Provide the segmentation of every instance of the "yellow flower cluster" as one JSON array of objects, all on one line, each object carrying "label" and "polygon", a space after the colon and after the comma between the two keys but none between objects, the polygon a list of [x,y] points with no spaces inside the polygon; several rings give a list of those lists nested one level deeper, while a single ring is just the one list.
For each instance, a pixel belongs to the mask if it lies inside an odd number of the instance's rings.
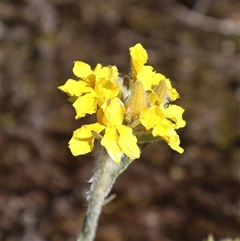
[{"label": "yellow flower cluster", "polygon": [[170,80],[165,78],[162,74],[155,72],[151,66],[145,65],[148,57],[146,50],[139,43],[130,48],[131,64],[131,74],[122,78],[120,77],[116,66],[103,66],[98,64],[93,71],[90,66],[84,62],[78,61],[74,62],[73,72],[75,76],[79,78],[78,80],[69,79],[63,86],[57,87],[62,91],[69,95],[69,101],[72,102],[76,112],[76,119],[84,117],[87,114],[96,114],[97,123],[87,124],[74,131],[73,136],[69,142],[69,148],[74,156],[88,153],[92,151],[95,138],[99,138],[101,145],[105,148],[109,155],[116,163],[120,162],[123,155],[126,155],[133,160],[140,157],[140,151],[138,143],[139,133],[150,133],[153,138],[157,137],[166,141],[172,149],[182,153],[183,149],[179,146],[180,142],[179,137],[175,130],[185,126],[185,122],[182,118],[184,109],[179,106],[170,104],[173,101],[180,97],[176,90],[172,88]]}]

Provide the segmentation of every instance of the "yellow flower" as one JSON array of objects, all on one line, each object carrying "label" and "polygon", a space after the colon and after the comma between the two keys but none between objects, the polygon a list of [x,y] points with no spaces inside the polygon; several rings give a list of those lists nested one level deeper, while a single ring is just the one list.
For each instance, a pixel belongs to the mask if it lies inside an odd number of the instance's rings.
[{"label": "yellow flower", "polygon": [[181,128],[185,126],[186,124],[186,123],[182,118],[183,112],[184,114],[184,109],[182,107],[175,105],[170,105],[166,110],[166,118],[171,120],[174,124],[175,125],[175,129]]},{"label": "yellow flower", "polygon": [[145,90],[150,90],[152,85],[152,80],[153,82],[154,76],[153,67],[145,65],[145,62],[146,64],[148,58],[147,51],[143,48],[141,44],[140,45],[139,43],[134,46],[130,48],[131,63],[132,77],[134,81],[138,81],[137,80],[141,81]]},{"label": "yellow flower", "polygon": [[97,133],[100,133],[105,127],[105,126],[99,123],[95,123],[93,124],[83,125],[82,127],[78,129],[73,132],[73,136],[69,142],[69,147],[73,155],[76,156],[88,153],[92,151],[94,144],[94,138],[92,132],[93,131]]},{"label": "yellow flower", "polygon": [[118,77],[118,69],[114,66],[102,67],[99,63],[93,71],[89,65],[80,61],[76,61],[73,68],[73,72],[75,76],[79,77],[79,80],[68,79],[66,83],[63,86],[57,87],[61,90],[66,93],[70,96],[69,101],[73,102],[73,107],[75,108],[76,114],[75,118],[77,119],[83,117],[87,114],[94,114],[97,110],[97,106],[101,106],[105,101],[114,97],[117,96],[120,90],[118,85],[115,82]]},{"label": "yellow flower", "polygon": [[[145,91],[147,91],[147,103],[140,113],[139,119],[142,125],[148,130],[152,130],[152,134],[154,137],[158,136],[165,140],[169,144],[171,148],[181,153],[183,152],[183,148],[179,147],[180,141],[175,129],[177,129],[185,126],[186,122],[182,119],[182,115],[185,110],[179,106],[175,105],[168,105],[173,101],[180,97],[178,93],[172,86],[170,80],[163,75],[155,72],[151,66],[145,65],[147,61],[148,57],[146,50],[142,46],[141,44],[137,44],[130,49],[131,63],[132,73],[132,77],[134,81],[141,81]],[[139,96],[135,98],[139,103],[143,97],[139,95]],[[135,104],[136,109],[137,108],[138,104]]]},{"label": "yellow flower", "polygon": [[154,71],[152,66],[145,65],[147,61],[148,57],[147,51],[144,49],[142,45],[138,43],[134,46],[130,48],[131,63],[132,77],[136,82],[137,80],[141,81],[144,87],[145,91],[149,90],[153,90],[153,87],[158,85],[160,81],[165,80],[167,88],[168,88],[168,94],[171,100],[173,101],[180,97],[178,93],[177,93],[176,89],[172,88],[170,80],[168,79],[163,75]]},{"label": "yellow flower", "polygon": [[92,132],[95,132],[103,136],[100,142],[102,146],[104,146],[110,157],[117,163],[119,163],[123,154],[127,155],[130,159],[134,159],[139,158],[140,154],[139,148],[137,144],[137,138],[133,134],[131,128],[122,124],[125,111],[122,101],[116,97],[103,106],[106,108],[100,108],[97,113],[97,118],[98,122],[94,124],[85,125],[75,131],[74,131],[72,139],[69,142],[69,147],[73,155],[79,155],[89,153],[93,149],[95,136]]},{"label": "yellow flower", "polygon": [[154,137],[159,136],[165,140],[172,149],[179,152],[179,153],[183,153],[184,150],[178,145],[180,145],[180,141],[179,137],[174,129],[174,124],[170,121],[166,119],[162,119],[157,125],[155,125],[152,131],[152,133]]},{"label": "yellow flower", "polygon": [[137,79],[137,75],[138,73],[142,68],[147,61],[148,57],[147,52],[142,46],[142,45],[138,43],[134,46],[130,48],[131,64],[132,73],[132,77],[136,80]]},{"label": "yellow flower", "polygon": [[103,66],[99,63],[93,70],[89,64],[79,61],[75,61],[73,68],[73,73],[79,80],[68,79],[64,85],[58,88],[69,95],[69,99],[76,111],[76,119],[83,117],[87,114],[91,114],[96,113],[97,123],[85,125],[74,131],[73,135],[69,143],[69,147],[73,155],[75,156],[91,152],[94,146],[94,141],[96,138],[100,139],[100,143],[106,150],[109,156],[118,164],[124,154],[133,160],[140,156],[140,150],[137,144],[137,140],[136,136],[138,136],[139,142],[144,143],[158,139],[162,139],[167,142],[171,148],[182,154],[183,150],[180,146],[180,140],[175,130],[184,127],[186,123],[182,117],[184,110],[182,107],[170,104],[179,97],[179,93],[172,87],[170,80],[163,75],[154,71],[152,66],[146,65],[148,58],[147,52],[140,43],[130,48],[131,66],[131,75],[120,78],[116,66]]},{"label": "yellow flower", "polygon": [[155,106],[155,105],[149,108],[146,108],[142,111],[140,116],[140,120],[143,126],[145,126],[146,130],[148,130],[152,128],[156,125],[163,119],[165,118],[165,116],[162,110],[159,106]]},{"label": "yellow flower", "polygon": [[154,137],[159,136],[163,138],[170,146],[173,149],[181,153],[183,152],[183,148],[179,147],[180,142],[179,137],[176,132],[175,129],[180,128],[185,126],[186,122],[182,119],[182,115],[184,111],[183,108],[180,107],[176,105],[172,105],[165,109],[162,103],[159,107],[155,105],[149,108],[145,108],[141,113],[140,118],[140,120],[143,126],[145,126],[146,130],[152,129],[152,134]]}]

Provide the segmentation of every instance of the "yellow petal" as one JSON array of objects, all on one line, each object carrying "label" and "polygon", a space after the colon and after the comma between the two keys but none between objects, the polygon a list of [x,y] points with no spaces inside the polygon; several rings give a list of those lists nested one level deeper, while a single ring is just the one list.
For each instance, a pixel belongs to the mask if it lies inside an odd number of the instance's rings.
[{"label": "yellow petal", "polygon": [[66,93],[70,96],[75,96],[79,97],[80,96],[84,93],[93,92],[93,90],[86,82],[82,81],[76,81],[72,79],[68,79],[64,85],[58,87],[60,90]]},{"label": "yellow petal", "polygon": [[96,112],[97,108],[97,95],[94,93],[88,93],[80,97],[73,103],[73,107],[75,108],[76,114],[75,119],[77,119],[83,117],[87,114],[92,114]]},{"label": "yellow petal", "polygon": [[118,77],[118,70],[116,66],[106,66],[100,69],[97,70],[99,71],[95,71],[96,77],[97,77],[97,81],[102,80],[100,79],[105,79],[112,82],[112,84],[113,82],[114,84]]},{"label": "yellow petal", "polygon": [[179,98],[180,97],[178,92],[177,92],[175,88],[173,88],[169,90],[168,93],[171,100],[173,101]]},{"label": "yellow petal", "polygon": [[157,124],[159,123],[161,119],[165,117],[160,107],[156,106],[153,106],[149,108],[145,108],[141,113],[140,118],[141,123],[145,126],[146,130],[148,130],[152,128]]},{"label": "yellow petal", "polygon": [[141,81],[144,87],[145,92],[147,90],[151,90],[153,77],[153,67],[149,66],[141,66],[143,67],[139,69],[137,75],[136,74],[136,79]]},{"label": "yellow petal", "polygon": [[150,92],[147,99],[148,99],[148,100],[152,105],[156,104],[156,102],[158,99],[158,97],[156,93],[154,92]]},{"label": "yellow petal", "polygon": [[109,156],[117,163],[119,163],[123,154],[121,149],[118,143],[118,137],[117,132],[115,128],[116,127],[108,127],[105,129],[105,133],[104,136],[101,141],[101,145],[104,146]]},{"label": "yellow petal", "polygon": [[75,61],[74,64],[73,71],[74,75],[78,77],[84,79],[86,78],[91,74],[94,72],[91,69],[90,65],[87,64],[87,63],[80,61]]},{"label": "yellow petal", "polygon": [[168,143],[169,146],[174,150],[180,153],[183,153],[184,151],[184,149],[179,146],[180,144],[180,139],[176,132],[172,130],[171,133],[170,137],[171,137]]},{"label": "yellow petal", "polygon": [[160,123],[156,125],[153,129],[152,133],[154,137],[159,136],[166,140],[166,141],[170,139],[171,138],[168,138],[170,130],[173,128],[171,127],[172,128],[168,127],[167,127],[163,125],[162,125],[161,121]]},{"label": "yellow petal", "polygon": [[90,152],[93,148],[94,139],[92,136],[91,138],[83,140],[80,140],[73,138],[72,137],[68,144],[71,151],[72,155],[76,156],[86,154]]},{"label": "yellow petal", "polygon": [[180,141],[179,137],[176,132],[173,128],[175,126],[171,122],[166,119],[163,119],[159,124],[155,126],[152,132],[153,136],[161,136],[168,144],[172,149],[178,151],[179,153],[183,153],[183,149],[178,145],[180,145]]},{"label": "yellow petal", "polygon": [[99,62],[94,69],[94,73],[96,73],[102,69],[102,66]]},{"label": "yellow petal", "polygon": [[129,158],[133,160],[140,157],[140,150],[137,144],[137,139],[132,133],[132,129],[129,127],[122,125],[118,126],[116,126],[117,131],[118,129],[119,134],[119,138],[118,143],[120,146],[122,150]]},{"label": "yellow petal", "polygon": [[181,107],[176,105],[170,105],[166,110],[166,117],[170,119],[175,122],[176,126],[176,128],[181,128],[185,126],[186,124],[186,122],[182,119],[182,115],[184,111],[185,110]]},{"label": "yellow petal", "polygon": [[107,126],[113,126],[120,125],[122,124],[125,111],[125,110],[124,106],[122,102],[119,98],[116,97],[109,101],[111,102],[105,105],[104,104],[104,109],[102,108],[99,109],[97,113],[97,118],[99,122],[104,124]]},{"label": "yellow petal", "polygon": [[165,80],[167,78],[162,74],[158,73],[154,73],[153,78],[152,85],[158,85],[161,80]]},{"label": "yellow petal", "polygon": [[116,79],[117,80],[119,73],[118,75],[118,70],[116,66],[111,66],[111,70],[109,75],[109,79],[111,82],[116,83]]},{"label": "yellow petal", "polygon": [[69,142],[69,147],[71,151],[74,156],[85,154],[91,152],[91,151],[93,148],[94,142],[94,138],[91,131],[96,131],[94,132],[100,133],[105,127],[102,125],[98,123],[94,123],[96,124],[84,125],[80,128],[74,131],[73,135],[70,141]]},{"label": "yellow petal", "polygon": [[99,96],[98,101],[98,105],[101,106],[104,102],[117,96],[120,91],[119,87],[118,85],[114,83],[109,80],[106,79],[102,79],[96,83],[95,87],[95,91],[98,95]]},{"label": "yellow petal", "polygon": [[179,93],[175,90],[177,89],[172,88],[172,87],[171,83],[169,79],[165,79],[168,89],[168,93],[171,100],[173,101],[179,98]]},{"label": "yellow petal", "polygon": [[132,77],[136,80],[137,73],[139,72],[139,71],[144,65],[147,61],[148,57],[147,52],[140,43],[139,43],[134,46],[130,48],[131,64],[132,73]]}]

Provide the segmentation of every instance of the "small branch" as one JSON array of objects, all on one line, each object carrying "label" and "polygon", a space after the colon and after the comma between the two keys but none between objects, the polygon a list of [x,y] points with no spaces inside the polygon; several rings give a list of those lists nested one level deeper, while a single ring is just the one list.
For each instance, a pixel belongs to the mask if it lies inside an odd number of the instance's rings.
[{"label": "small branch", "polygon": [[202,14],[206,14],[208,11],[210,7],[216,0],[197,0],[194,5],[192,9],[197,12],[201,13]]},{"label": "small branch", "polygon": [[177,5],[170,10],[172,12],[172,16],[186,24],[190,26],[210,32],[227,35],[233,35],[240,36],[240,22],[232,19],[227,18],[223,19],[219,19],[207,16],[196,11],[192,10],[190,10],[182,5],[178,4],[174,4]]}]

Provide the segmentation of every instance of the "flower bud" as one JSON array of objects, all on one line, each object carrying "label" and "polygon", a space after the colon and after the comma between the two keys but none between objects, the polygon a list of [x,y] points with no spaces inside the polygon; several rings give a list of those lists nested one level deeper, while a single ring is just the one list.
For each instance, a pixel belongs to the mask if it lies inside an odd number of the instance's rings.
[{"label": "flower bud", "polygon": [[128,99],[127,98],[126,105],[127,109],[125,115],[125,120],[129,123],[139,118],[140,112],[145,108],[146,104],[146,98],[142,82],[140,81],[136,81],[133,88],[132,92]]},{"label": "flower bud", "polygon": [[167,84],[165,80],[166,79],[162,79],[155,88],[153,88],[155,93],[156,93],[158,97],[158,101],[157,105],[161,105],[159,104],[163,103],[164,107],[167,108],[171,101],[171,98],[169,97]]}]

